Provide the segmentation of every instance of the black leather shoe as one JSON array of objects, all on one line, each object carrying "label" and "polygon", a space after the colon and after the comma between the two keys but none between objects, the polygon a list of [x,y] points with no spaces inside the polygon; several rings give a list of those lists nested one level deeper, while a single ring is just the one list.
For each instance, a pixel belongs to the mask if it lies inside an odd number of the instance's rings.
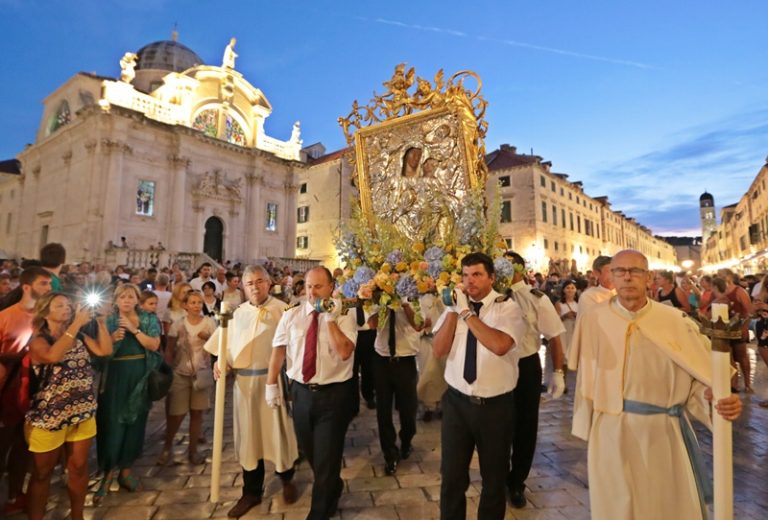
[{"label": "black leather shoe", "polygon": [[389,476],[391,476],[395,474],[397,470],[397,461],[387,461],[385,464],[385,474]]},{"label": "black leather shoe", "polygon": [[401,449],[400,456],[401,460],[405,460],[409,458],[413,451],[413,449],[411,445],[404,445]]},{"label": "black leather shoe", "polygon": [[248,511],[262,502],[262,496],[243,495],[238,501],[233,508],[228,511],[227,516],[231,518],[238,518],[245,515]]},{"label": "black leather shoe", "polygon": [[372,400],[367,400],[366,403],[367,408],[371,410],[376,409],[376,403],[375,399],[370,399]]},{"label": "black leather shoe", "polygon": [[525,487],[509,487],[510,497],[510,501],[513,507],[520,509],[525,507],[527,504],[527,500],[524,494]]}]

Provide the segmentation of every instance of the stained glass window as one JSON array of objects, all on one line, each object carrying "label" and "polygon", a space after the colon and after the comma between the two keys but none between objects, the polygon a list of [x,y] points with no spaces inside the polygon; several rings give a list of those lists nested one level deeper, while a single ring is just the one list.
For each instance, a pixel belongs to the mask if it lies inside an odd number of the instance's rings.
[{"label": "stained glass window", "polygon": [[71,114],[69,105],[67,101],[63,100],[59,105],[55,113],[51,117],[49,121],[47,132],[49,135],[67,124],[71,121]]},{"label": "stained glass window", "polygon": [[193,121],[193,128],[202,132],[206,135],[213,137],[218,137],[218,110],[214,109],[208,109],[200,112]]},{"label": "stained glass window", "polygon": [[241,126],[236,119],[234,119],[231,115],[227,115],[226,120],[225,137],[228,142],[241,146],[246,146],[246,136]]},{"label": "stained glass window", "polygon": [[266,224],[265,228],[269,231],[277,231],[277,209],[278,207],[276,203],[267,203],[266,210]]},{"label": "stained glass window", "polygon": [[139,180],[136,199],[136,214],[144,216],[152,216],[154,213],[155,187],[155,181]]}]

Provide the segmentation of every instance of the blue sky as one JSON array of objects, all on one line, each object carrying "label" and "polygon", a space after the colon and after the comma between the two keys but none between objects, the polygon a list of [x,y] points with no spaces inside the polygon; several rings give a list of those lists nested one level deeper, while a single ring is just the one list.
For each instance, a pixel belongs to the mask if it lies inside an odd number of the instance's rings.
[{"label": "blue sky", "polygon": [[207,63],[218,64],[231,35],[237,37],[237,69],[266,94],[274,110],[265,127],[270,135],[287,140],[294,120],[301,120],[305,145],[321,140],[330,151],[345,145],[336,117],[347,114],[354,98],[366,103],[400,61],[416,67],[417,74],[431,79],[440,67],[449,75],[465,68],[481,75],[488,104],[488,150],[505,142],[553,161],[553,170],[584,182],[585,190],[592,196],[608,195],[615,209],[621,210],[661,234],[698,231],[698,197],[705,188],[714,194],[717,207],[738,201],[768,156],[768,51],[764,36],[768,2],[753,0],[734,2],[696,1],[494,1],[350,2],[317,0],[311,2],[134,0],[129,2],[84,0],[74,1],[0,0],[0,26],[3,36],[0,58],[0,117],[6,129],[0,136],[0,159],[11,158],[34,139],[44,97],[79,70],[118,77],[120,56],[153,41],[166,39],[177,22],[180,42],[195,50]]}]

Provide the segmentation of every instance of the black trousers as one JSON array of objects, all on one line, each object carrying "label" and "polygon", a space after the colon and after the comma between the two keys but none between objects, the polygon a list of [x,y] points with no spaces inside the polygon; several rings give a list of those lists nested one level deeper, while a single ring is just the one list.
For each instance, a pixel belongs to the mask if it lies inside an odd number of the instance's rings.
[{"label": "black trousers", "polygon": [[[262,496],[263,492],[265,476],[265,471],[264,460],[260,459],[256,468],[252,470],[247,470],[243,468],[243,495],[258,496]],[[295,468],[292,468],[285,472],[276,472],[276,473],[282,481],[290,481],[293,477],[295,472]]]},{"label": "black trousers", "polygon": [[305,455],[313,471],[314,479],[310,512],[307,520],[327,520],[335,510],[343,488],[343,482],[340,476],[345,436],[353,414],[354,379],[350,379],[344,382],[326,386],[314,391],[305,385],[297,383],[292,384],[293,410],[293,418],[299,450]]},{"label": "black trousers", "polygon": [[500,520],[504,518],[506,509],[505,480],[509,470],[508,457],[515,420],[514,394],[510,392],[493,398],[481,404],[472,403],[467,396],[449,386],[442,399],[443,416],[441,430],[442,441],[441,456],[441,520],[464,520],[466,516],[466,491],[469,485],[469,466],[475,447],[477,449],[482,480],[482,488],[477,516],[479,520]]},{"label": "black trousers", "polygon": [[416,432],[416,419],[418,403],[417,390],[418,375],[415,356],[398,357],[393,360],[374,352],[374,376],[377,399],[377,421],[382,452],[387,462],[396,462],[399,458],[399,451],[396,444],[396,435],[392,417],[393,411],[393,399],[396,399],[400,422],[400,439],[402,447],[409,447]]},{"label": "black trousers", "polygon": [[356,390],[354,398],[354,409],[359,411],[360,397],[361,392],[365,401],[373,401],[375,397],[375,392],[373,368],[374,345],[376,337],[376,330],[369,330],[359,331],[358,333],[354,356],[353,372],[356,383]]},{"label": "black trousers", "polygon": [[510,488],[517,489],[522,488],[529,474],[533,461],[537,441],[538,419],[541,392],[542,370],[539,355],[536,353],[519,360],[519,379],[514,394],[516,417],[512,444],[511,469],[508,476],[507,483]]}]

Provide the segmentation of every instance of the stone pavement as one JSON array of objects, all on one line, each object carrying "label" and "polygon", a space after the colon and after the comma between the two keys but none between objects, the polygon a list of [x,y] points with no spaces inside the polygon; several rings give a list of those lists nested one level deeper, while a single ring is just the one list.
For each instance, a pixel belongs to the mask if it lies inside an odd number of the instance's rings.
[{"label": "stone pavement", "polygon": [[[395,476],[385,476],[377,435],[375,412],[364,408],[351,425],[347,437],[342,475],[346,486],[339,505],[341,519],[397,519],[406,520],[439,518],[440,456],[440,421],[419,422],[412,458],[401,463]],[[225,427],[225,448],[222,469],[221,504],[209,503],[210,453],[206,464],[195,466],[185,463],[186,423],[182,425],[175,449],[179,463],[168,467],[155,466],[154,461],[161,449],[164,422],[162,405],[157,403],[150,417],[145,455],[134,468],[144,483],[144,491],[131,493],[115,488],[100,507],[92,507],[90,493],[87,500],[86,518],[140,520],[223,518],[240,494],[241,479],[240,468],[234,458],[231,427]],[[542,402],[537,456],[528,482],[529,506],[521,511],[508,507],[506,518],[524,520],[589,519],[585,443],[569,435],[573,391],[560,400]],[[768,493],[765,489],[768,477],[768,410],[757,406],[758,401],[768,398],[768,371],[763,363],[756,364],[755,395],[744,396],[745,412],[734,428],[735,519],[744,520],[768,519]],[[297,471],[295,480],[301,494],[297,503],[289,506],[283,503],[279,484],[269,464],[264,502],[244,517],[283,520],[303,519],[307,515],[311,493],[311,470],[304,462]],[[67,518],[68,498],[59,476],[53,486],[46,520]],[[468,491],[468,518],[475,518],[480,485],[476,456],[471,465],[471,485]],[[700,442],[711,461],[711,436],[705,428],[697,427]],[[202,447],[210,449],[213,412],[206,415],[205,433],[210,442]],[[227,414],[226,424],[231,424],[231,408]],[[0,491],[0,501],[6,496],[4,487]]]}]

